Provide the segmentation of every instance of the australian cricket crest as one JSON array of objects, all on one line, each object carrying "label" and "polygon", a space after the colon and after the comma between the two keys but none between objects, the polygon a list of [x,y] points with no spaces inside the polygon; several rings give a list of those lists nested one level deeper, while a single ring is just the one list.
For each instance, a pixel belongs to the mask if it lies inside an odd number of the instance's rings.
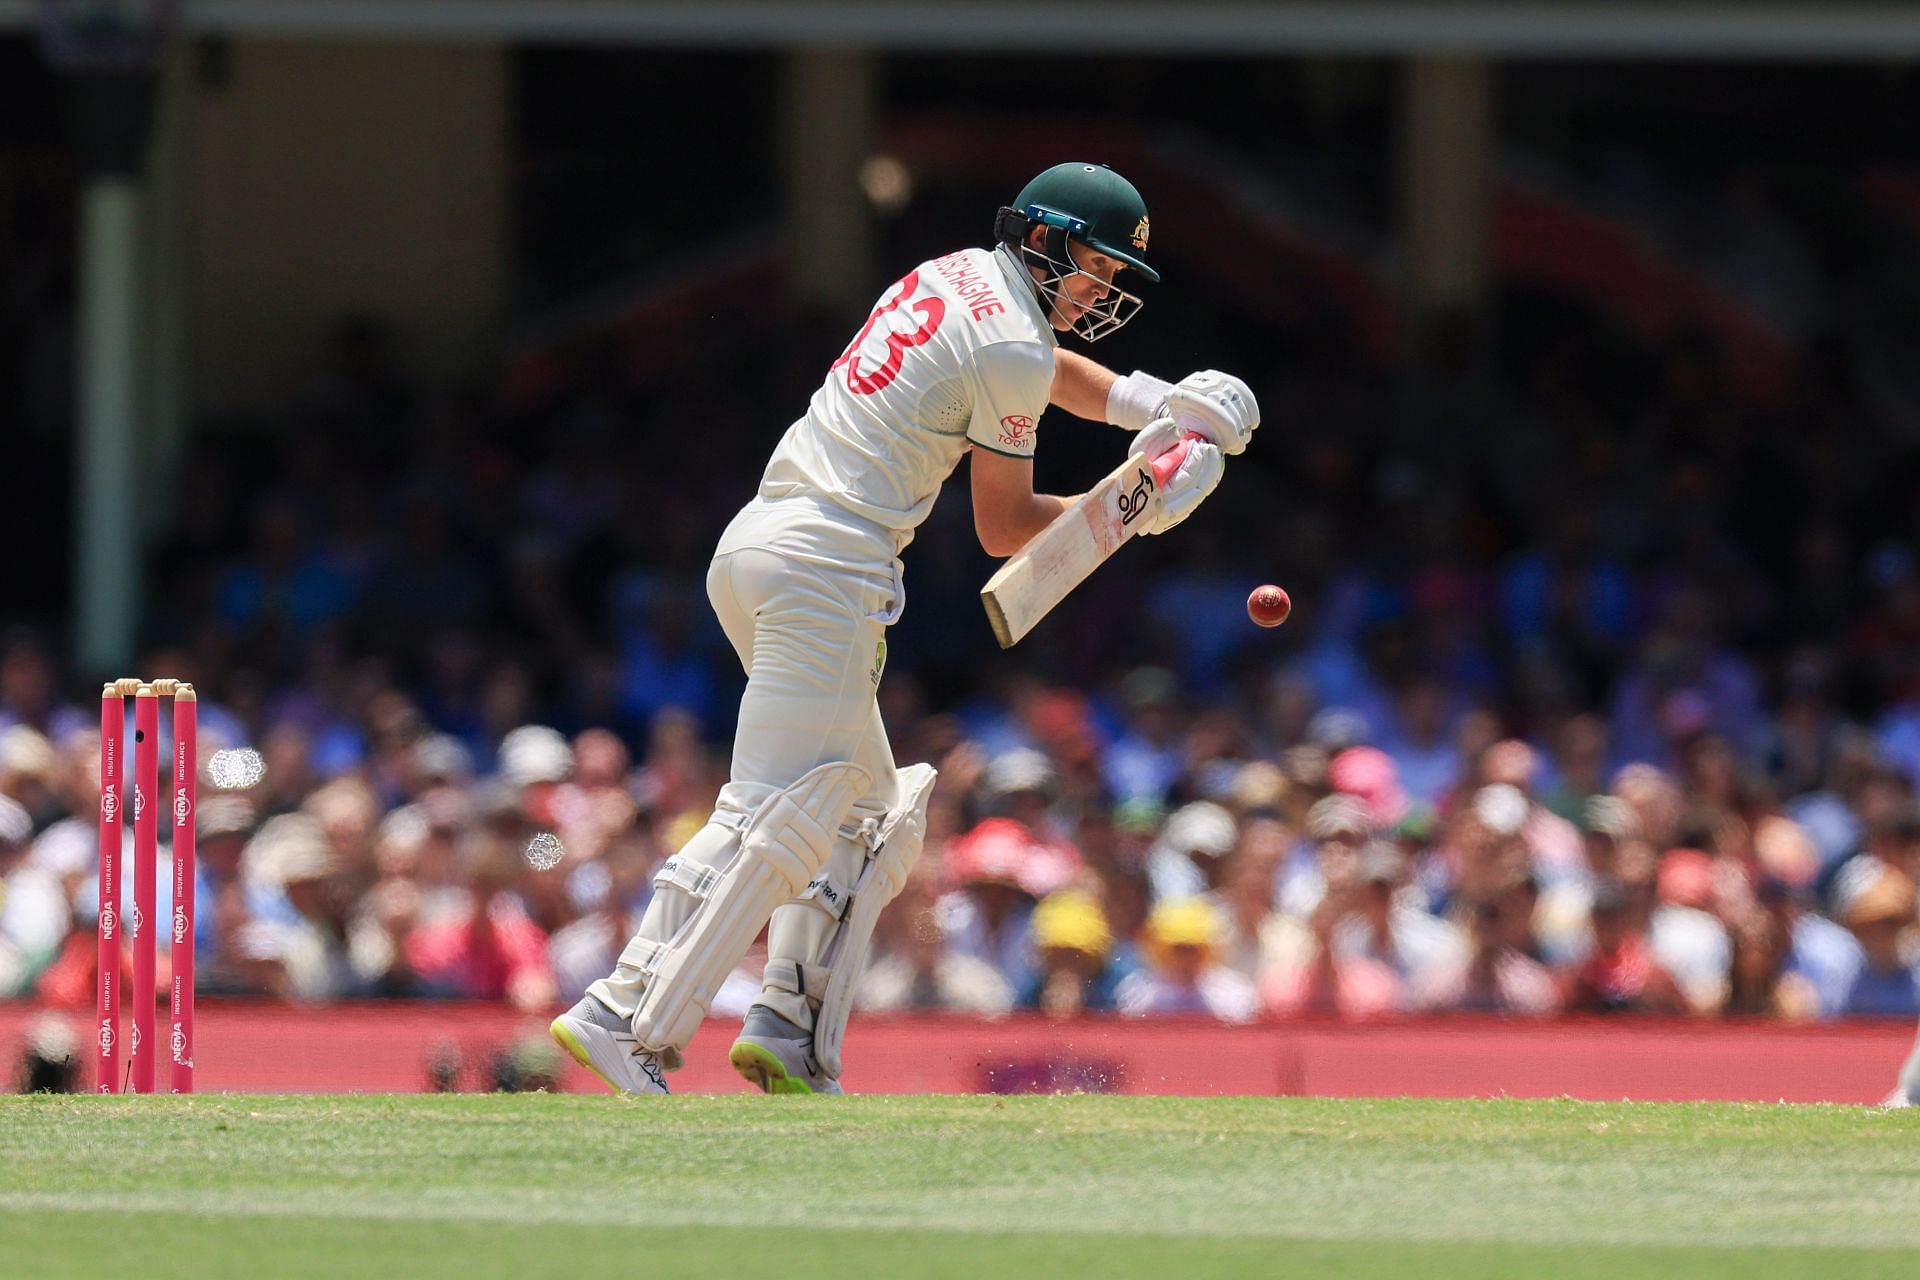
[{"label": "australian cricket crest", "polygon": [[1139,220],[1131,235],[1131,242],[1134,248],[1144,253],[1148,248],[1150,225],[1148,217],[1143,215]]}]

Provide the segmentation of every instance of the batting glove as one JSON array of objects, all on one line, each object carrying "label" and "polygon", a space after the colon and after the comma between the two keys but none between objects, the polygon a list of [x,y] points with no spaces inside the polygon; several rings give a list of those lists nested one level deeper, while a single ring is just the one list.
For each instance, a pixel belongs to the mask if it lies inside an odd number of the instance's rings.
[{"label": "batting glove", "polygon": [[1259,407],[1251,390],[1240,378],[1217,371],[1207,370],[1190,374],[1168,392],[1165,411],[1185,430],[1203,436],[1226,454],[1237,455],[1244,451],[1260,421]]}]

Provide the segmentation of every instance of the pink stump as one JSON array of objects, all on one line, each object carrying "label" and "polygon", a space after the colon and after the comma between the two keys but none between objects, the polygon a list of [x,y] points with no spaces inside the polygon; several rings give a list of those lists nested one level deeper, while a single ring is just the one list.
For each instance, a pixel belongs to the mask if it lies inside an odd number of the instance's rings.
[{"label": "pink stump", "polygon": [[129,925],[134,951],[134,968],[131,1055],[133,1092],[152,1093],[155,1082],[156,983],[155,912],[157,907],[158,763],[158,698],[151,686],[143,684],[135,698],[134,797],[134,909]]},{"label": "pink stump", "polygon": [[172,837],[173,864],[170,1031],[171,1092],[189,1095],[193,1090],[194,1055],[195,891],[197,788],[197,701],[191,688],[181,688],[176,694],[174,708],[173,832]]},{"label": "pink stump", "polygon": [[108,685],[102,695],[101,712],[97,978],[96,1061],[96,1092],[110,1094],[120,1088],[118,1075],[121,962],[120,887],[123,822],[125,706],[116,687]]}]

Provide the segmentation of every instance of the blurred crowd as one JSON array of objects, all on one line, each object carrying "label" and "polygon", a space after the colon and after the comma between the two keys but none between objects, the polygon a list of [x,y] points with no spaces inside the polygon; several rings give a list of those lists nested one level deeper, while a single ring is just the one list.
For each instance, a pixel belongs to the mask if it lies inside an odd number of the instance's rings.
[{"label": "blurred crowd", "polygon": [[[1211,261],[1194,229],[1141,319],[1094,354],[1173,378],[1204,364],[1245,374],[1260,395],[1266,424],[1213,498],[1173,536],[1130,545],[1010,654],[997,653],[976,598],[987,573],[959,475],[905,554],[907,599],[878,694],[898,759],[941,768],[926,858],[883,924],[861,997],[869,1009],[1201,1011],[1226,1019],[1467,1011],[1809,1019],[1920,1014],[1920,408],[1911,302],[1920,274],[1920,184],[1855,156],[1786,173],[1706,159],[1690,126],[1675,159],[1648,145],[1506,174],[1502,207],[1529,215],[1499,248],[1490,314],[1370,333],[1365,253],[1318,274],[1281,255],[1270,287],[1247,288],[1247,258]],[[409,377],[407,341],[370,316],[345,319],[284,404],[243,419],[197,422],[149,556],[139,671],[194,680],[202,698],[202,751],[257,749],[263,776],[202,783],[198,936],[203,989],[301,999],[481,998],[547,1008],[608,970],[649,896],[651,873],[705,817],[724,774],[741,676],[700,589],[714,540],[859,319],[773,308],[688,259],[689,287],[639,296],[616,324],[553,325],[469,385],[426,386]],[[97,678],[67,664],[58,557],[18,556],[0,640],[0,996],[84,1006],[92,986]],[[0,277],[0,410],[20,412],[19,491],[67,493],[63,299],[56,218],[15,216]],[[1246,111],[1263,137],[1242,142],[1288,192],[1367,190],[1392,148],[1302,140]],[[883,231],[889,265],[982,239],[1000,188],[929,182]],[[1116,432],[1047,415],[1035,472],[1042,489],[1078,492],[1120,454]],[[1275,632],[1247,623],[1247,591],[1270,580],[1289,588],[1295,616]],[[1641,273],[1574,272],[1599,225]],[[721,996],[737,1012],[756,988],[751,962]],[[1228,187],[1284,223],[1291,203]],[[553,867],[526,856],[544,834],[560,842]],[[1752,155],[1771,156],[1779,139],[1762,120]]]},{"label": "blurred crowd", "polygon": [[[1226,1020],[1471,1011],[1533,1017],[1564,1013],[1801,1019],[1920,1015],[1915,883],[1920,876],[1920,816],[1911,772],[1869,731],[1842,736],[1812,784],[1790,795],[1747,774],[1727,738],[1704,728],[1683,736],[1670,766],[1640,760],[1611,769],[1607,721],[1581,715],[1546,749],[1503,734],[1494,715],[1469,712],[1431,736],[1376,731],[1350,707],[1314,710],[1293,737],[1268,736],[1279,720],[1191,702],[1174,672],[1150,665],[1092,692],[1023,679],[1001,701],[894,725],[899,749],[940,767],[925,858],[880,927],[858,1002],[869,1011],[1200,1013]],[[405,689],[352,681],[255,730],[229,703],[203,696],[196,937],[201,991],[313,1001],[401,998],[504,1000],[533,1011],[572,998],[611,967],[647,901],[652,873],[705,819],[726,763],[688,712],[662,711],[636,752],[611,730],[514,726],[483,759]],[[93,997],[98,737],[90,710],[62,698],[45,650],[15,635],[0,658],[0,994],[80,1009]],[[758,990],[758,952],[725,984],[715,1009],[739,1014]],[[262,767],[235,767],[231,753],[257,743]]]}]

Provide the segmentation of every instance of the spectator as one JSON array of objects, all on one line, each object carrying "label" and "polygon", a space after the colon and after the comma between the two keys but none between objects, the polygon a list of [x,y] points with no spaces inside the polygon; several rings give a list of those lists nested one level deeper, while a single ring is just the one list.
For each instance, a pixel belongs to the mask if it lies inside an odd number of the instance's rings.
[{"label": "spectator", "polygon": [[1330,884],[1346,880],[1362,846],[1372,833],[1372,823],[1363,804],[1351,796],[1329,795],[1315,802],[1305,816],[1306,840],[1289,855],[1279,870],[1279,905],[1288,915],[1303,920],[1313,913],[1324,899]]},{"label": "spectator", "polygon": [[43,734],[23,723],[0,729],[0,798],[8,799],[22,808],[35,831],[55,821],[61,810],[56,790],[57,756],[53,746]]},{"label": "spectator", "polygon": [[1217,892],[1227,876],[1227,868],[1239,836],[1233,815],[1224,806],[1208,801],[1195,801],[1175,811],[1167,821],[1161,838],[1150,854],[1147,867],[1156,902]]},{"label": "spectator", "polygon": [[1155,907],[1146,924],[1144,945],[1149,967],[1122,980],[1115,996],[1121,1013],[1129,1015],[1205,1014],[1227,1022],[1248,1022],[1258,1013],[1259,999],[1251,981],[1217,963],[1217,951],[1224,927],[1217,908],[1205,898],[1190,897],[1163,902]]},{"label": "spectator", "polygon": [[568,879],[570,897],[583,911],[579,918],[553,934],[550,952],[562,1003],[577,1000],[589,984],[612,970],[650,896],[650,880],[663,859],[649,831],[631,827],[614,835],[599,861],[586,863]]},{"label": "spectator", "polygon": [[1451,731],[1456,710],[1446,685],[1428,672],[1413,675],[1396,688],[1393,695],[1393,715],[1382,744],[1391,759],[1396,777],[1413,801],[1436,806],[1458,783],[1466,765]]},{"label": "spectator", "polygon": [[[942,934],[952,951],[989,963],[1009,990],[1019,990],[1026,980],[1031,954],[1030,915],[1038,894],[1028,854],[1036,847],[1027,828],[1010,818],[990,818],[949,844],[947,853],[948,873],[955,887],[940,899],[937,909]],[[1042,879],[1050,890],[1054,883],[1050,873]]]},{"label": "spectator", "polygon": [[1756,902],[1737,917],[1731,929],[1732,953],[1727,998],[1719,1011],[1727,1016],[1776,1018],[1786,1021],[1803,1021],[1820,1015],[1819,997],[1811,981],[1791,968],[1791,934],[1773,913]]},{"label": "spectator", "polygon": [[1287,925],[1286,917],[1275,909],[1277,870],[1290,845],[1291,833],[1277,818],[1257,812],[1243,821],[1239,843],[1229,859],[1217,897],[1226,919],[1227,939],[1222,952],[1223,964],[1255,980],[1275,962]]},{"label": "spectator", "polygon": [[349,575],[333,559],[313,546],[306,521],[293,502],[281,499],[264,502],[256,513],[249,561],[231,567],[216,588],[220,619],[236,633],[266,647],[269,653],[280,654],[298,638],[310,638],[316,630],[343,619],[353,607],[355,590]]},{"label": "spectator", "polygon": [[1267,1008],[1276,1013],[1324,1012],[1353,1017],[1374,1016],[1411,1007],[1416,978],[1439,966],[1457,962],[1465,944],[1453,927],[1410,902],[1395,900],[1408,872],[1404,860],[1391,844],[1377,840],[1366,847],[1350,869],[1328,879],[1327,894],[1306,922],[1306,936],[1283,962],[1262,979],[1261,992]]},{"label": "spectator", "polygon": [[71,733],[85,727],[84,713],[60,697],[59,674],[44,644],[27,628],[10,628],[0,640],[0,737],[17,728],[29,729],[49,740],[63,740]]},{"label": "spectator", "polygon": [[1849,990],[1843,1006],[1845,1014],[1909,1018],[1920,1015],[1920,967],[1915,964],[1911,948],[1915,917],[1915,884],[1901,871],[1882,865],[1861,869],[1860,885],[1852,890],[1841,914],[1860,945],[1864,961]]},{"label": "spectator", "polygon": [[1595,885],[1591,907],[1593,947],[1573,973],[1566,1004],[1569,1010],[1596,1013],[1635,1012],[1672,1014],[1685,1009],[1685,999],[1670,973],[1659,964],[1643,931],[1633,926],[1627,887],[1616,880],[1601,880]]},{"label": "spectator", "polygon": [[1842,1014],[1856,977],[1865,961],[1859,944],[1848,929],[1830,919],[1805,909],[1804,891],[1778,879],[1764,877],[1755,890],[1755,905],[1767,913],[1774,935],[1785,940],[1787,952],[1784,964],[1786,973],[1803,982],[1813,1001],[1812,1016],[1827,1018]]},{"label": "spectator", "polygon": [[1909,802],[1903,802],[1869,822],[1862,854],[1904,875],[1910,880],[1920,879],[1920,809]]},{"label": "spectator", "polygon": [[1119,801],[1140,799],[1164,802],[1183,769],[1182,734],[1184,726],[1180,710],[1178,678],[1164,668],[1142,667],[1130,673],[1119,688],[1126,715],[1126,726],[1106,754],[1104,776],[1107,787]]},{"label": "spectator", "polygon": [[1406,815],[1409,801],[1398,780],[1393,759],[1379,749],[1368,746],[1353,746],[1336,754],[1328,764],[1328,781],[1336,793],[1354,797],[1364,805],[1370,822],[1377,831],[1392,828]]},{"label": "spectator", "polygon": [[1012,1008],[1014,991],[993,965],[976,955],[951,946],[934,895],[933,874],[924,860],[909,877],[907,884],[876,925],[869,967],[856,986],[856,1007],[869,1012],[946,1011],[992,1017],[1004,1015]]},{"label": "spectator", "polygon": [[1097,900],[1085,892],[1068,889],[1051,894],[1036,906],[1031,922],[1037,963],[1016,1002],[1018,1008],[1043,1012],[1054,1017],[1073,1017],[1085,1012],[1107,1012],[1115,1009],[1115,989],[1120,978],[1108,963],[1113,940],[1106,917]]},{"label": "spectator", "polygon": [[1507,787],[1518,793],[1525,806],[1519,833],[1531,859],[1533,871],[1544,885],[1580,877],[1585,864],[1578,829],[1536,799],[1534,793],[1540,770],[1539,754],[1525,742],[1509,739],[1492,744],[1480,759],[1478,772],[1486,788]]},{"label": "spectator", "polygon": [[1732,941],[1717,914],[1716,874],[1713,860],[1700,850],[1678,849],[1669,851],[1659,863],[1655,888],[1659,899],[1648,920],[1648,941],[1657,962],[1673,977],[1692,1013],[1715,1014],[1726,998],[1732,955]]},{"label": "spectator", "polygon": [[1466,905],[1468,945],[1467,951],[1441,961],[1414,979],[1413,1004],[1424,1009],[1542,1016],[1557,1011],[1559,998],[1552,972],[1525,952],[1507,941],[1513,927],[1503,918],[1513,910],[1501,900],[1482,899]]},{"label": "spectator", "polygon": [[41,972],[56,959],[70,922],[66,896],[57,877],[28,860],[32,823],[25,808],[14,800],[0,795],[0,998],[31,992]]},{"label": "spectator", "polygon": [[558,994],[547,958],[547,939],[508,891],[514,854],[492,835],[475,833],[463,851],[465,876],[472,887],[467,909],[454,917],[418,924],[405,936],[405,959],[427,994],[442,998],[505,1000],[531,1012],[552,1006]]},{"label": "spectator", "polygon": [[307,1001],[322,1001],[354,994],[357,985],[345,944],[342,905],[329,880],[336,869],[332,850],[320,822],[302,813],[272,818],[248,844],[242,858],[243,876],[263,906],[236,939],[237,960],[251,976],[249,982],[282,997]]},{"label": "spectator", "polygon": [[1107,963],[1117,982],[1147,967],[1142,949],[1146,925],[1152,904],[1149,883],[1143,873],[1122,867],[1118,868],[1100,878],[1100,904],[1109,925],[1113,940]]},{"label": "spectator", "polygon": [[1022,873],[1023,885],[1038,897],[1066,885],[1082,867],[1082,856],[1054,811],[1060,779],[1049,755],[1036,749],[1022,747],[991,759],[980,781],[984,803],[991,814],[1019,825],[1024,830],[1027,846]]},{"label": "spectator", "polygon": [[1623,848],[1628,863],[1652,855],[1640,836],[1639,818],[1627,802],[1615,796],[1603,794],[1590,797],[1583,808],[1584,875],[1569,876],[1543,890],[1539,916],[1543,954],[1554,964],[1569,964],[1583,956],[1590,943],[1589,917],[1594,884],[1603,879],[1620,879]]}]

